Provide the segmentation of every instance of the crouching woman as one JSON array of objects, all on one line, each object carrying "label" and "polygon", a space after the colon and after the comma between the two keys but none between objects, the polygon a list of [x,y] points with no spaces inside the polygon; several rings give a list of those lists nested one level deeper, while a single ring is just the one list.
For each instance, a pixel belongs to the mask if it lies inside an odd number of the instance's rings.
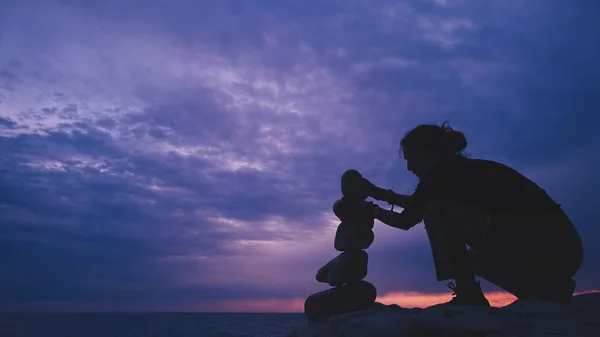
[{"label": "crouching woman", "polygon": [[475,276],[488,280],[519,298],[535,298],[568,304],[573,294],[576,282],[572,278],[579,268],[583,259],[583,247],[578,232],[560,206],[537,184],[508,166],[489,160],[467,158],[462,151],[468,146],[464,134],[444,125],[421,125],[408,132],[400,143],[400,152],[407,164],[407,169],[416,175],[420,180],[413,195],[403,195],[369,184],[369,195],[375,199],[385,201],[404,208],[400,213],[373,206],[372,213],[374,217],[387,225],[406,230],[423,221],[429,239],[438,281],[455,280],[448,285],[454,290],[454,298],[447,304],[464,305],[489,305]]}]

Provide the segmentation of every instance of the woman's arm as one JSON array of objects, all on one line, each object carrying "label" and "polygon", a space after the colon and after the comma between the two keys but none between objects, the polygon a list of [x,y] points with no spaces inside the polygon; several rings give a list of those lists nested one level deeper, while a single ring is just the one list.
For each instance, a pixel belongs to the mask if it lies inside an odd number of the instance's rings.
[{"label": "woman's arm", "polygon": [[422,221],[422,216],[421,212],[415,209],[405,209],[400,213],[384,209],[379,207],[375,207],[373,212],[374,218],[389,226],[405,230],[407,230],[411,228],[417,224]]},{"label": "woman's arm", "polygon": [[399,194],[392,192],[393,194],[391,198],[391,204],[398,206],[404,209],[410,208],[410,207],[412,203],[412,195],[407,195]]},{"label": "woman's arm", "polygon": [[398,206],[404,209],[409,208],[412,202],[412,195],[408,195],[398,194],[389,189],[384,189],[374,185],[372,185],[370,190],[369,195],[375,199],[380,201],[384,201],[396,206]]}]

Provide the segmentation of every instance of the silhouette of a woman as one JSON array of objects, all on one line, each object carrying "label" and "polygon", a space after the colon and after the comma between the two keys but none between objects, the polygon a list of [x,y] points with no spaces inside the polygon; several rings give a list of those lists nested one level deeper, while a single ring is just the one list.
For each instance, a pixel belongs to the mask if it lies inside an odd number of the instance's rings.
[{"label": "silhouette of a woman", "polygon": [[384,209],[368,202],[373,217],[390,226],[406,230],[423,221],[429,238],[438,282],[453,279],[455,283],[447,283],[454,291],[454,298],[447,304],[464,305],[489,305],[476,279],[476,275],[497,285],[519,298],[538,298],[544,300],[565,303],[569,302],[574,292],[575,282],[572,278],[579,268],[583,260],[583,249],[580,236],[567,216],[558,204],[538,185],[512,168],[494,161],[467,158],[462,151],[468,146],[464,134],[453,129],[445,123],[440,125],[419,125],[405,135],[400,144],[400,154],[406,161],[408,170],[414,173],[420,180],[413,195],[401,195],[368,183],[368,195],[376,199],[404,208],[400,213]]}]

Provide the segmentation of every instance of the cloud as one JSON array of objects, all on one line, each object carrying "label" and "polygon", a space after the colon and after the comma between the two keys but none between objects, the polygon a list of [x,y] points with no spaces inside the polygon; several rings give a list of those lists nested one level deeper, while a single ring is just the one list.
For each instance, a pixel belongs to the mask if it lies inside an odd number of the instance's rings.
[{"label": "cloud", "polygon": [[[330,207],[340,196],[339,175],[353,167],[378,184],[402,193],[412,193],[417,180],[407,173],[397,155],[399,138],[415,124],[448,121],[468,136],[471,155],[503,161],[525,172],[565,205],[584,237],[587,258],[578,280],[578,290],[593,289],[599,276],[592,267],[599,256],[593,244],[597,157],[595,134],[598,78],[597,49],[593,33],[592,4],[542,3],[491,1],[485,5],[459,1],[362,2],[324,2],[318,6],[287,2],[256,1],[250,6],[232,2],[109,1],[102,4],[65,2],[6,2],[0,16],[0,202],[3,253],[0,270],[3,302],[13,306],[43,303],[105,307],[120,300],[147,308],[192,298],[198,303],[223,303],[222,308],[275,308],[284,298],[303,298],[324,288],[313,279],[317,269],[337,254],[332,245],[336,222]],[[369,278],[382,293],[437,293],[429,247],[421,225],[406,233],[377,224],[375,242],[370,249]]]}]

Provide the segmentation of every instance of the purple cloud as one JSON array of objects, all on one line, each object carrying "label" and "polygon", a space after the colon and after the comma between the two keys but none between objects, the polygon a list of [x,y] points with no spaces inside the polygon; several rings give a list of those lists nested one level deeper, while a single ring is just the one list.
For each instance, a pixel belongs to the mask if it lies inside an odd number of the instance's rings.
[{"label": "purple cloud", "polygon": [[[287,298],[301,298],[324,288],[313,280],[317,269],[334,256],[333,237],[337,222],[330,205],[340,197],[339,177],[347,169],[356,168],[376,183],[403,193],[411,193],[416,183],[396,154],[401,135],[416,124],[447,121],[467,134],[471,156],[500,160],[523,171],[554,195],[576,222],[586,245],[586,260],[578,276],[579,290],[595,288],[600,275],[592,268],[600,256],[593,244],[596,179],[594,169],[599,161],[595,126],[598,121],[598,49],[592,5],[550,1],[542,3],[490,1],[483,4],[449,0],[369,3],[360,1],[318,3],[254,1],[251,5],[234,2],[158,1],[110,1],[100,3],[38,1],[34,7],[8,1],[0,12],[0,227],[5,234],[0,240],[8,253],[0,255],[0,296],[8,306],[42,302],[85,303],[102,300],[132,303],[174,303],[191,298],[200,301]],[[376,241],[370,249],[369,278],[383,293],[397,291],[436,292],[442,290],[434,279],[427,240],[421,226],[406,233],[376,224]]]}]

